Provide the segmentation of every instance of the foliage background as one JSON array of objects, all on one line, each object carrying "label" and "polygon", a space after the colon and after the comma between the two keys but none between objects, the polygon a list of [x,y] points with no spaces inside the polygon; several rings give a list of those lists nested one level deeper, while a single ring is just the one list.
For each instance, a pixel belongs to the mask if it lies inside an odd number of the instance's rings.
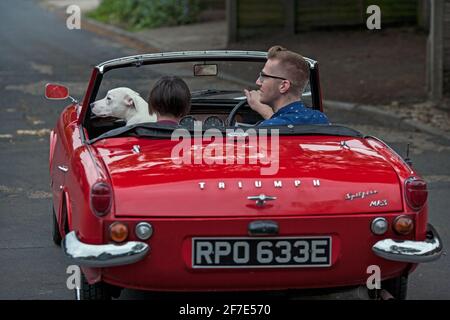
[{"label": "foliage background", "polygon": [[98,8],[89,14],[90,17],[106,23],[116,24],[129,30],[137,30],[147,28],[153,28],[163,26],[172,26],[192,23],[197,21],[200,12],[202,8],[202,4],[200,0],[103,0]]}]

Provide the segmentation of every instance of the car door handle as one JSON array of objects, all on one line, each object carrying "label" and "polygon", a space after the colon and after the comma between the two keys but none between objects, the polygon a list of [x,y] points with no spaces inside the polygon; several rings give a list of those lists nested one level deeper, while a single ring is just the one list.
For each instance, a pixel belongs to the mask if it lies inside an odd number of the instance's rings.
[{"label": "car door handle", "polygon": [[64,172],[68,172],[68,167],[66,166],[58,166],[58,169]]}]

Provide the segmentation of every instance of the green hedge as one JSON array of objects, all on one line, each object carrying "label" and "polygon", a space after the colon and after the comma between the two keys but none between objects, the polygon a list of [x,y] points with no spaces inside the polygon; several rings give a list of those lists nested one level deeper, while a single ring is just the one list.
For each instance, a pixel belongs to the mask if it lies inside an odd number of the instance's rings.
[{"label": "green hedge", "polygon": [[104,22],[118,25],[127,29],[136,30],[146,28],[152,28],[162,26],[172,26],[192,23],[196,21],[201,8],[200,0],[102,0],[100,6],[95,10],[89,14],[90,17],[98,20]]}]

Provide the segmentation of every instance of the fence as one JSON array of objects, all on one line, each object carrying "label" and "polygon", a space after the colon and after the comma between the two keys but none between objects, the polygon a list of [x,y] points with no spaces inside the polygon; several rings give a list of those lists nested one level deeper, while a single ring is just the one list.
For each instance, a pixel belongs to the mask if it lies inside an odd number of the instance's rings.
[{"label": "fence", "polygon": [[[271,30],[283,29],[292,32],[325,28],[348,27],[358,27],[365,28],[367,19],[366,8],[375,2],[368,0],[342,0],[338,1],[326,0],[228,0],[228,19],[231,41],[262,33]],[[422,22],[421,8],[422,0],[377,0],[376,4],[381,7],[382,22],[383,26],[406,25],[417,25]]]}]

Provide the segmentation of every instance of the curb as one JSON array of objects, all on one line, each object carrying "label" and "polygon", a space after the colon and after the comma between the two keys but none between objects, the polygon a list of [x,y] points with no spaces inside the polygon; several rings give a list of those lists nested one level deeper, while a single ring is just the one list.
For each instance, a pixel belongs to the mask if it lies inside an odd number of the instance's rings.
[{"label": "curb", "polygon": [[350,103],[337,101],[323,100],[324,107],[328,107],[334,109],[348,111],[362,112],[372,117],[381,122],[389,121],[390,125],[394,127],[398,127],[407,130],[416,130],[424,132],[433,135],[438,136],[450,141],[450,136],[447,132],[419,122],[415,121],[411,119],[405,118],[392,112],[386,111],[371,105],[363,105],[355,103]]},{"label": "curb", "polygon": [[[101,35],[119,38],[126,41],[128,45],[135,47],[139,47],[140,50],[148,51],[152,52],[161,52],[161,49],[156,45],[130,32],[115,26],[114,26],[86,17],[86,12],[83,12],[81,16],[81,28],[92,32]],[[62,19],[66,19],[67,15],[65,10],[65,6],[55,6],[50,4],[46,1],[40,1],[40,4],[49,10]]]},{"label": "curb", "polygon": [[102,31],[116,34],[116,35],[129,40],[138,44],[143,47],[147,48],[153,52],[161,52],[161,49],[156,45],[147,40],[145,40],[138,36],[130,32],[117,27],[100,22],[90,18],[82,17],[82,24],[86,24],[98,29],[102,29]]}]

